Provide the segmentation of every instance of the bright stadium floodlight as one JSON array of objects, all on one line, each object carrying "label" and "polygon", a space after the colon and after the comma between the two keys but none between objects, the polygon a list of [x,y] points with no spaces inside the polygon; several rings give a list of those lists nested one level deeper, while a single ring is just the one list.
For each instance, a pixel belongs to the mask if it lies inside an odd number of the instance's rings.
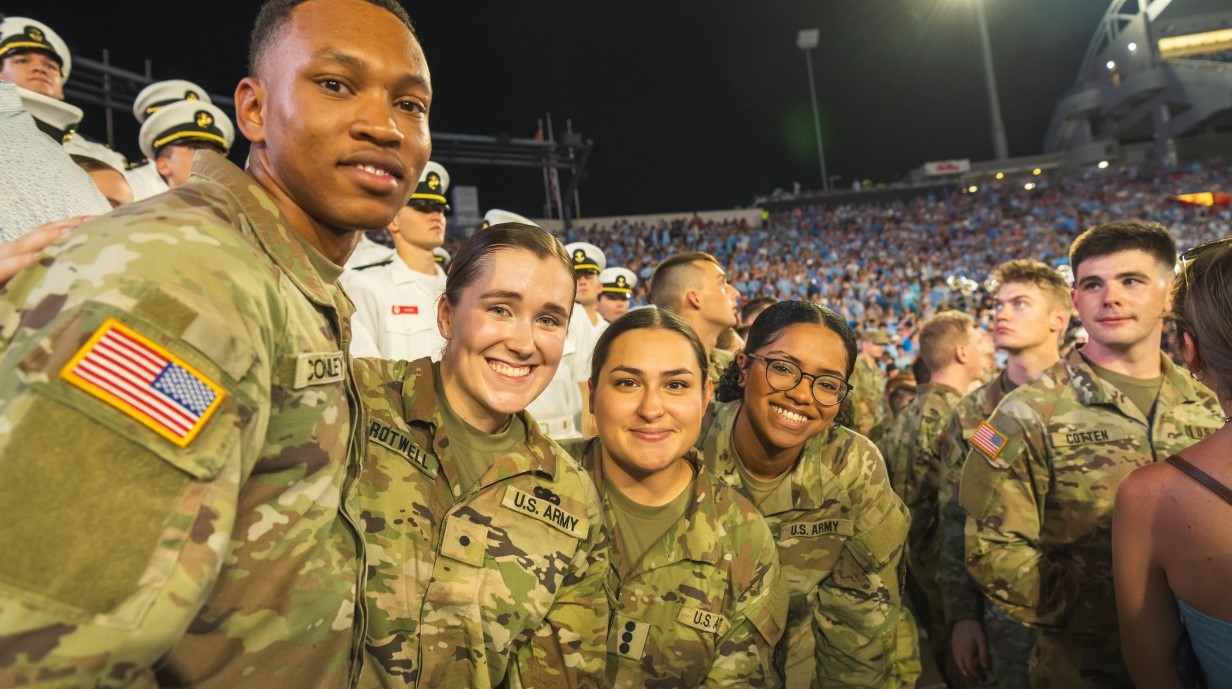
[{"label": "bright stadium floodlight", "polygon": [[1109,163],[1107,160],[1103,160],[1098,163],[1097,167],[1100,169],[1105,169],[1109,167]]},{"label": "bright stadium floodlight", "polygon": [[830,179],[827,173],[820,127],[819,109],[817,100],[811,55],[811,51],[819,46],[819,29],[807,29],[798,31],[796,43],[798,47],[805,52],[810,94],[812,103],[815,134],[817,144],[822,182],[822,190],[826,192],[830,191]]},{"label": "bright stadium floodlight", "polygon": [[1038,176],[1042,174],[1042,169],[1037,167],[1033,171],[1033,175]]},{"label": "bright stadium floodlight", "polygon": [[972,0],[975,7],[978,22],[984,73],[987,90],[995,159],[1000,160],[1008,159],[1008,148],[1004,124],[1002,119],[995,79],[994,69],[989,36],[984,9],[984,0]]},{"label": "bright stadium floodlight", "polygon": [[1111,71],[1115,70],[1116,66],[1115,62],[1111,60],[1109,60],[1106,64],[1106,68],[1110,71]]},{"label": "bright stadium floodlight", "polygon": [[996,180],[1000,180],[1004,179],[1005,175],[1003,172],[997,172],[995,176]]},{"label": "bright stadium floodlight", "polygon": [[1136,43],[1132,42],[1130,42],[1127,46],[1128,51],[1132,53],[1132,52],[1136,51],[1137,47]]}]

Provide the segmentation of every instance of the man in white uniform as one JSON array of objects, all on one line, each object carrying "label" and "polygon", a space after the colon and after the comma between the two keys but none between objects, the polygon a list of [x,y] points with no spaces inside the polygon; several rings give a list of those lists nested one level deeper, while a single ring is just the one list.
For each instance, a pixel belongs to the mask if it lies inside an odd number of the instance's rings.
[{"label": "man in white uniform", "polygon": [[604,269],[599,275],[599,281],[601,286],[596,306],[599,315],[609,323],[628,312],[632,293],[637,284],[637,276],[631,271],[625,268],[610,267]]},{"label": "man in white uniform", "polygon": [[394,241],[394,255],[387,260],[345,271],[341,278],[342,285],[357,308],[351,323],[357,334],[352,343],[352,356],[372,356],[389,359],[415,360],[427,356],[439,360],[445,341],[439,333],[436,323],[436,305],[445,288],[446,276],[433,254],[444,242],[448,204],[445,194],[449,185],[449,174],[439,163],[429,161],[408,204],[387,228]]},{"label": "man in white uniform", "polygon": [[[148,131],[146,124],[151,117],[165,107],[184,101],[212,104],[212,100],[204,88],[190,81],[178,79],[153,82],[145,88],[134,99],[133,114],[142,127],[139,136],[144,151]],[[161,170],[155,156],[148,155],[145,161],[127,170],[124,174],[132,189],[134,200],[140,200],[165,192],[170,188],[163,174],[169,174],[169,165],[177,155],[185,155],[169,148]],[[191,149],[185,154],[191,163],[192,153]],[[228,149],[233,141],[233,133],[231,139],[223,149]],[[224,113],[214,119],[226,119]],[[152,142],[162,137],[155,136],[148,141]]]},{"label": "man in white uniform", "polygon": [[72,59],[66,43],[48,26],[31,18],[13,16],[0,20],[0,80],[16,84],[24,108],[35,119],[39,129],[63,145],[67,152],[100,161],[118,170],[125,169],[127,162],[123,155],[100,143],[90,141],[76,131],[83,114],[80,108],[64,102],[63,87],[71,72]]}]

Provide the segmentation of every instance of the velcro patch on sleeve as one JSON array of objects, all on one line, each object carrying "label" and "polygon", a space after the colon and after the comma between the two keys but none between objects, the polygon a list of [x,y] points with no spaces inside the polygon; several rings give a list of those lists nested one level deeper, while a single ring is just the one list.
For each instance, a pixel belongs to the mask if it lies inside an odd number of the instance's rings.
[{"label": "velcro patch on sleeve", "polygon": [[61,378],[127,415],[180,447],[187,447],[199,433],[226,395],[225,390],[208,377],[172,353],[113,318],[108,318],[61,371]]},{"label": "velcro patch on sleeve", "polygon": [[990,459],[995,459],[1008,443],[1008,436],[1002,433],[985,421],[981,423],[972,436],[971,441],[972,446],[978,448]]}]

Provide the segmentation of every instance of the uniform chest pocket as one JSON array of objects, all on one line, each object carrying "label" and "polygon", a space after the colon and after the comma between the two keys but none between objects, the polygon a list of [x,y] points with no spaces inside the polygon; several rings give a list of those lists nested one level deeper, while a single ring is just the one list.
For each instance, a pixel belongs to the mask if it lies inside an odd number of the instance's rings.
[{"label": "uniform chest pocket", "polygon": [[384,315],[384,329],[389,333],[402,335],[420,333],[430,330],[435,331],[436,327],[434,310],[425,305],[394,304],[388,307],[388,311]]},{"label": "uniform chest pocket", "polygon": [[[854,523],[847,519],[820,519],[814,518],[783,523],[778,526],[776,537],[778,553],[784,577],[790,593],[808,592],[815,589],[819,583],[830,575],[847,541],[854,532]],[[801,597],[792,595],[793,603]]]}]

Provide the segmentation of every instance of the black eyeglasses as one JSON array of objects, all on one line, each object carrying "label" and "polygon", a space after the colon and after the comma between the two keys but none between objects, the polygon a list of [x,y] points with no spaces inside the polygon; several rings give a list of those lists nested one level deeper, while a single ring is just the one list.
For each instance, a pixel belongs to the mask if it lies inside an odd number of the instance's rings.
[{"label": "black eyeglasses", "polygon": [[1232,237],[1225,237],[1225,238],[1214,240],[1188,250],[1180,255],[1180,261],[1183,268],[1199,256],[1211,249],[1232,242]]},{"label": "black eyeglasses", "polygon": [[746,354],[749,358],[763,361],[766,366],[766,382],[777,391],[787,391],[796,388],[804,377],[811,379],[810,389],[815,400],[822,406],[830,407],[839,404],[851,390],[847,382],[836,376],[825,374],[819,375],[805,374],[797,364],[790,361],[779,359],[773,359],[754,354]]},{"label": "black eyeglasses", "polygon": [[409,202],[408,205],[416,211],[427,214],[434,213],[444,213],[448,208],[447,204],[434,201],[416,199]]}]

